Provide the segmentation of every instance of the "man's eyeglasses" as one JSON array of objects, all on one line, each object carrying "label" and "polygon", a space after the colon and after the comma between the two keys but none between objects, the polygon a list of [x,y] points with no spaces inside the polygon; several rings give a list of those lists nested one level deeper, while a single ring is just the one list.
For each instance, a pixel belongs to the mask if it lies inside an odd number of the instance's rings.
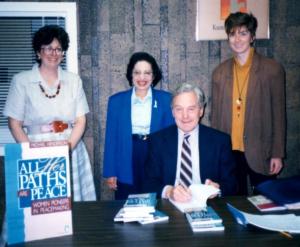
[{"label": "man's eyeglasses", "polygon": [[42,51],[43,50],[46,55],[50,55],[53,54],[54,51],[57,55],[64,55],[65,53],[66,52],[61,49],[63,48],[52,48],[51,46],[47,46],[45,47],[41,47]]}]

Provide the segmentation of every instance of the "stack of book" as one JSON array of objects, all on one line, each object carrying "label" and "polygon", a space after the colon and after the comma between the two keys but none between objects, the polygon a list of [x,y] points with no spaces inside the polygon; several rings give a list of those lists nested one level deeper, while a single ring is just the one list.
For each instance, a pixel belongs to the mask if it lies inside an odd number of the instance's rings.
[{"label": "stack of book", "polygon": [[188,221],[194,233],[195,232],[216,231],[220,231],[224,230],[224,225],[222,224],[222,220],[212,207],[208,206],[207,207],[200,210],[191,211],[185,213]]},{"label": "stack of book", "polygon": [[170,218],[167,215],[160,211],[155,208],[157,202],[156,197],[156,193],[145,193],[143,194],[133,194],[129,195],[124,205],[118,212],[114,218],[114,222],[138,222],[141,224],[147,224],[157,222],[166,221]]},{"label": "stack of book", "polygon": [[286,207],[282,205],[279,205],[274,202],[266,197],[262,195],[257,195],[248,197],[247,198],[259,211],[264,212],[277,211],[282,210],[286,210]]}]

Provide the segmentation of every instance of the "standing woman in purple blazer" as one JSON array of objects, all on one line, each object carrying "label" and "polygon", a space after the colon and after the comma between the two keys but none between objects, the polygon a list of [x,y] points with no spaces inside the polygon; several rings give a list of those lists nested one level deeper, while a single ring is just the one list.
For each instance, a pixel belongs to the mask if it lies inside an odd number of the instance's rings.
[{"label": "standing woman in purple blazer", "polygon": [[160,90],[153,89],[163,77],[155,59],[149,54],[145,52],[136,52],[131,57],[127,69],[126,77],[129,83],[132,88],[126,91],[120,92],[111,96],[108,103],[104,157],[103,175],[109,188],[115,191],[115,199],[126,199],[129,194],[137,193],[141,193],[141,185],[144,178],[144,163],[146,158],[148,145],[148,135],[174,123],[174,120],[171,111],[171,97],[170,93]]}]

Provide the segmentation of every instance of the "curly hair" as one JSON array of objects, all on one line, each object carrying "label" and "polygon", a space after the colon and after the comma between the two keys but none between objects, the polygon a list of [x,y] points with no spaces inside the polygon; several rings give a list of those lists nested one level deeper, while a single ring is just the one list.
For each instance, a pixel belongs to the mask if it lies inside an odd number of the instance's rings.
[{"label": "curly hair", "polygon": [[[37,31],[35,33],[32,42],[32,46],[35,53],[36,54],[41,51],[41,47],[44,45],[48,45],[49,44],[55,39],[57,39],[61,46],[63,51],[67,51],[69,47],[69,37],[66,31],[61,27],[57,25],[47,25],[42,27]],[[39,58],[37,56],[36,58],[37,62],[41,62]]]},{"label": "curly hair", "polygon": [[145,61],[151,64],[153,76],[154,80],[153,78],[152,86],[155,87],[161,79],[162,78],[162,74],[160,69],[154,57],[149,54],[145,52],[135,52],[131,57],[127,66],[127,70],[126,77],[128,81],[130,86],[134,85],[133,84],[132,78],[132,74],[135,64],[140,61]]}]

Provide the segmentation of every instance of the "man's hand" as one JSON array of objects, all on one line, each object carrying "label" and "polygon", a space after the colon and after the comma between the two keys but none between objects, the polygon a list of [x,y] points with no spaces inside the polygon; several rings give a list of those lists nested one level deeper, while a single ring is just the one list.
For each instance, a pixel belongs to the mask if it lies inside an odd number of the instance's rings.
[{"label": "man's hand", "polygon": [[[217,183],[212,181],[213,180],[207,179],[206,178],[205,185],[210,185],[214,187],[219,189],[220,187],[221,186]],[[208,198],[210,199],[214,198],[219,195],[217,194],[215,194],[211,196]]]},{"label": "man's hand", "polygon": [[178,186],[173,187],[175,186],[170,187],[166,193],[167,197],[168,198],[178,202],[187,202],[191,200],[192,198],[191,190],[187,189],[181,185],[176,185]]}]

